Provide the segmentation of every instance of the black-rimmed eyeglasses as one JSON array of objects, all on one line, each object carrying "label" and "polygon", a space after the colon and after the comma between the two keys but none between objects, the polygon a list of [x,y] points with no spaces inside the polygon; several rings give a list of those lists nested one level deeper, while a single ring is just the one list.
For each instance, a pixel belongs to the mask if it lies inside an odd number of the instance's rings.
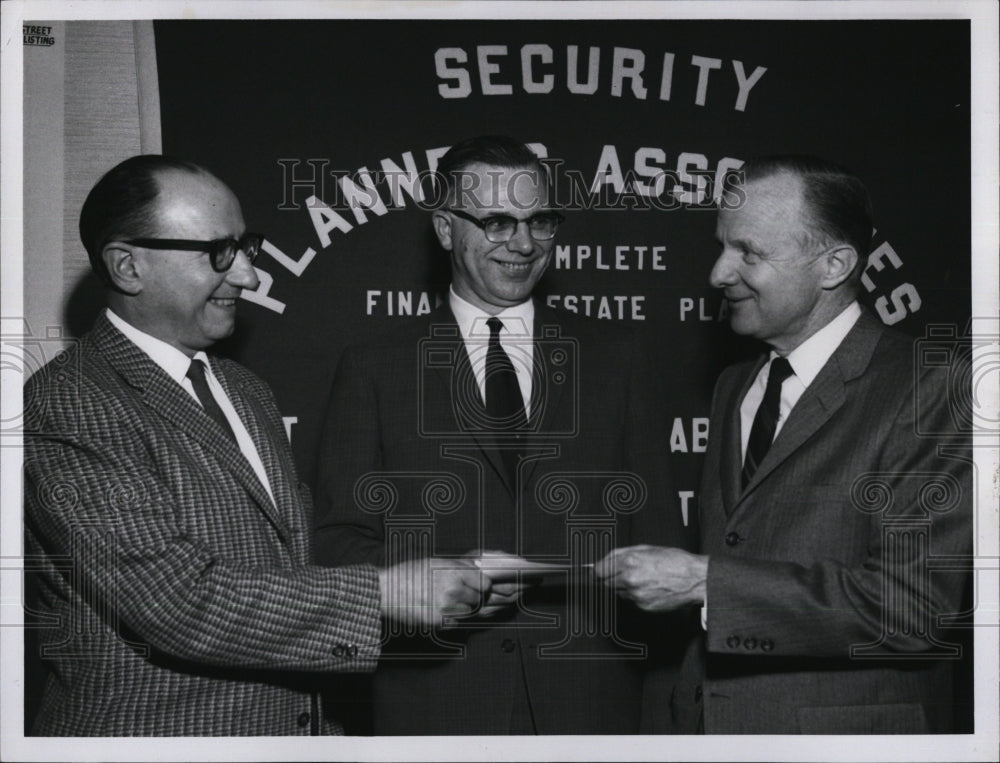
[{"label": "black-rimmed eyeglasses", "polygon": [[242,250],[252,264],[259,254],[264,238],[263,234],[245,233],[238,239],[226,238],[207,241],[183,239],[155,238],[140,238],[128,240],[123,242],[131,245],[158,250],[173,250],[207,252],[210,256],[211,267],[217,272],[226,272],[231,266],[238,252]]},{"label": "black-rimmed eyeglasses", "polygon": [[[510,215],[491,215],[481,219],[461,210],[453,209],[448,209],[449,212],[476,225],[483,230],[487,239],[494,243],[501,243],[509,241],[513,236],[521,220]],[[561,214],[554,212],[542,212],[534,215],[523,221],[527,223],[529,234],[532,239],[539,241],[549,240],[554,237],[559,225],[565,219]]]}]

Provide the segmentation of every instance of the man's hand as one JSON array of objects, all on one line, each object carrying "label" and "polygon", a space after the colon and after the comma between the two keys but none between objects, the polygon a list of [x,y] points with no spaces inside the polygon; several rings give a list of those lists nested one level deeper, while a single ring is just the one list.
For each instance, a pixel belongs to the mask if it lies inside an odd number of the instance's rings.
[{"label": "man's hand", "polygon": [[516,570],[518,561],[524,561],[519,557],[500,550],[484,550],[479,554],[472,552],[476,566],[488,574],[492,582],[488,599],[477,614],[484,617],[488,617],[515,604],[525,589],[529,587],[529,583],[521,582],[524,578]]},{"label": "man's hand", "polygon": [[621,596],[635,602],[638,607],[646,611],[657,612],[673,610],[688,604],[704,604],[705,598],[708,557],[689,553],[676,548],[639,545],[614,550],[594,565],[595,576]]},{"label": "man's hand", "polygon": [[448,559],[424,558],[410,562],[404,562],[378,570],[381,598],[381,610],[384,617],[405,623],[441,627],[447,617],[469,615],[479,607],[490,592],[492,582],[489,576],[478,568],[471,559]]}]

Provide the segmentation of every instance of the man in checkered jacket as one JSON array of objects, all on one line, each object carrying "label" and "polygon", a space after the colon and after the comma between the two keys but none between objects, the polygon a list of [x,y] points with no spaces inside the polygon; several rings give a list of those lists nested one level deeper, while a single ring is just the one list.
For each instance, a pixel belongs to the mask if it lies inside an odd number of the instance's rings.
[{"label": "man in checkered jacket", "polygon": [[462,559],[434,571],[426,560],[382,568],[361,564],[327,569],[309,565],[311,498],[297,475],[272,392],[260,379],[232,361],[205,354],[210,345],[233,332],[237,297],[258,284],[252,264],[263,238],[246,232],[239,204],[231,190],[200,166],[159,156],[138,156],[117,165],[94,186],[81,211],[80,232],[95,271],[108,285],[108,308],[77,346],[32,376],[25,389],[25,516],[28,553],[40,570],[40,612],[56,625],[41,629],[41,656],[50,670],[32,733],[40,735],[250,735],[343,733],[343,726],[324,712],[314,686],[321,673],[372,671],[378,659],[382,617],[437,626],[446,614],[469,612],[489,596],[490,579]]}]

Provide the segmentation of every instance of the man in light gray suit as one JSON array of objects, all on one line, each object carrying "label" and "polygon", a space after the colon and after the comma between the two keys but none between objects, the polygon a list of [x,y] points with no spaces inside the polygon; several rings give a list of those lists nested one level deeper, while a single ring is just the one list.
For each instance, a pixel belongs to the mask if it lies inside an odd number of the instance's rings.
[{"label": "man in light gray suit", "polygon": [[860,180],[831,163],[808,157],[779,157],[747,163],[742,180],[732,188],[743,204],[719,211],[717,234],[721,250],[709,280],[724,292],[733,330],[767,343],[770,353],[722,372],[712,402],[709,445],[699,498],[701,555],[667,547],[639,546],[616,549],[596,565],[597,575],[645,610],[662,611],[688,606],[702,615],[670,705],[654,709],[665,719],[671,711],[676,729],[714,733],[944,733],[953,729],[952,670],[960,650],[935,628],[939,616],[959,610],[965,576],[931,568],[935,560],[971,553],[971,462],[966,441],[922,438],[921,432],[956,433],[946,370],[918,363],[913,340],[891,331],[861,308],[855,298],[873,230],[868,194]]},{"label": "man in light gray suit", "polygon": [[40,595],[35,609],[49,624],[39,632],[40,654],[50,670],[32,733],[45,736],[318,735],[344,733],[343,725],[319,701],[318,675],[375,670],[383,619],[439,625],[448,616],[470,612],[490,593],[489,578],[466,560],[450,560],[446,568],[426,559],[385,566],[358,564],[324,569],[309,564],[311,497],[298,476],[270,387],[243,366],[207,351],[234,331],[239,293],[258,284],[252,262],[261,250],[262,236],[247,232],[238,198],[222,181],[197,164],[154,154],[129,158],[110,170],[91,190],[81,212],[80,233],[96,273],[107,283],[108,307],[78,344],[32,376],[25,387],[25,521],[28,551],[38,565]]}]

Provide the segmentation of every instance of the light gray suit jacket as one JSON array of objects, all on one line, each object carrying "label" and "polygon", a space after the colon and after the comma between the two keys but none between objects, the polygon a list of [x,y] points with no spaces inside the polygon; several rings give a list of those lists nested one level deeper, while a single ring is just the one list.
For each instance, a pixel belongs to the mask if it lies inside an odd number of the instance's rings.
[{"label": "light gray suit jacket", "polygon": [[29,556],[40,571],[40,613],[50,624],[40,631],[42,655],[51,670],[33,732],[42,735],[254,735],[334,733],[342,730],[336,719],[321,718],[313,672],[372,671],[379,655],[380,623],[377,575],[372,567],[326,569],[310,566],[310,492],[299,482],[272,393],[262,381],[236,363],[213,357],[216,375],[257,447],[275,498],[273,503],[239,448],[174,380],[102,316],[78,345],[31,377],[26,387],[25,515]]},{"label": "light gray suit jacket", "polygon": [[971,553],[971,452],[966,441],[924,437],[917,432],[953,430],[947,369],[919,366],[913,340],[887,330],[866,312],[797,403],[747,488],[741,489],[740,402],[765,359],[728,368],[719,378],[713,401],[709,445],[700,494],[701,547],[709,557],[707,589],[707,631],[695,639],[672,703],[679,729],[694,732],[700,714],[707,733],[913,733],[949,731],[952,721],[951,673],[956,655],[948,637],[935,628],[937,617],[959,610],[965,577],[962,573],[929,570],[934,564]]}]

